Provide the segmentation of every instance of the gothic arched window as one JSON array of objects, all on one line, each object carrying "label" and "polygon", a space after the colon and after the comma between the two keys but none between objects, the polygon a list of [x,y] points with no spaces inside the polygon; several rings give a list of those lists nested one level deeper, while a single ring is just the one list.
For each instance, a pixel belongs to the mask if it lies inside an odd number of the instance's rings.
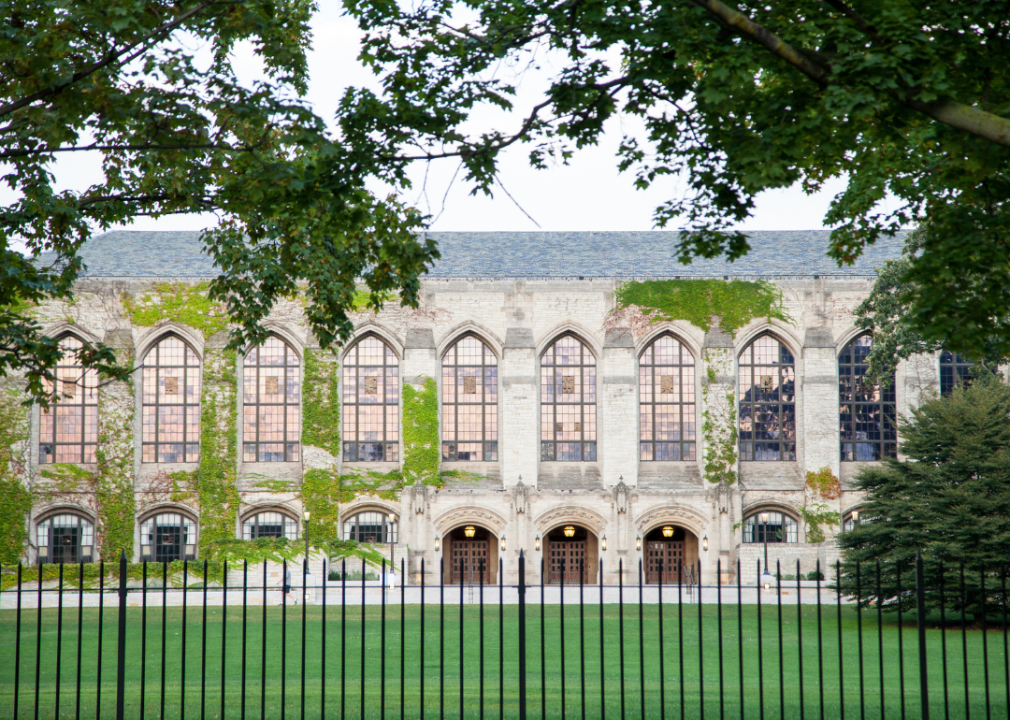
[{"label": "gothic arched window", "polygon": [[762,335],[749,344],[739,357],[739,441],[741,461],[792,461],[796,458],[795,372],[793,356],[786,346],[770,335]]},{"label": "gothic arched window", "polygon": [[366,336],[353,345],[344,357],[343,384],[343,461],[348,462],[394,462],[398,460],[399,420],[399,387],[398,358],[389,346],[376,336]]},{"label": "gothic arched window", "polygon": [[886,388],[863,381],[867,370],[866,358],[872,348],[872,335],[864,334],[850,342],[839,357],[839,387],[841,454],[841,461],[877,461],[884,457],[895,457],[897,440],[894,373]]},{"label": "gothic arched window", "polygon": [[443,357],[442,368],[442,461],[498,461],[497,409],[498,377],[497,357],[486,344],[475,336],[465,336],[450,347]]},{"label": "gothic arched window", "polygon": [[949,396],[958,384],[966,385],[970,383],[973,377],[972,371],[974,363],[958,354],[945,351],[940,354],[940,378],[941,396]]},{"label": "gothic arched window", "polygon": [[288,344],[276,336],[271,336],[260,346],[249,351],[244,360],[243,421],[243,461],[248,462],[297,462],[300,458],[300,433],[299,410],[301,387],[299,358]]},{"label": "gothic arched window", "polygon": [[84,371],[75,353],[85,346],[76,336],[66,335],[60,339],[59,344],[64,354],[55,367],[55,383],[49,380],[43,381],[50,396],[50,406],[41,410],[39,463],[94,463],[98,431],[98,380],[96,370]]},{"label": "gothic arched window", "polygon": [[167,335],[148,351],[143,364],[143,425],[142,454],[143,462],[156,463],[199,462],[200,404],[200,360],[192,348],[178,336]]},{"label": "gothic arched window", "polygon": [[36,541],[39,562],[52,563],[86,563],[92,561],[94,546],[94,524],[88,519],[78,514],[63,513],[50,516],[38,523],[36,531]]},{"label": "gothic arched window", "polygon": [[278,538],[284,538],[292,540],[298,539],[298,521],[288,515],[274,511],[266,511],[251,515],[243,521],[243,540],[252,540],[263,537]]},{"label": "gothic arched window", "polygon": [[662,335],[649,344],[641,355],[639,362],[640,461],[695,461],[695,409],[695,373],[694,358],[686,347],[673,336]]},{"label": "gothic arched window", "polygon": [[764,543],[766,539],[770,543],[798,543],[798,524],[795,518],[777,510],[760,510],[749,515],[745,518],[743,530],[743,543]]},{"label": "gothic arched window", "polygon": [[197,543],[196,522],[188,516],[178,512],[163,512],[149,517],[141,523],[141,549],[142,561],[168,562],[187,559],[195,559]]},{"label": "gothic arched window", "polygon": [[597,460],[596,385],[596,366],[594,354],[575,336],[566,335],[551,344],[541,357],[541,461],[593,461]]},{"label": "gothic arched window", "polygon": [[344,539],[360,542],[377,543],[397,543],[398,525],[396,521],[391,519],[387,513],[375,511],[364,511],[344,521]]}]

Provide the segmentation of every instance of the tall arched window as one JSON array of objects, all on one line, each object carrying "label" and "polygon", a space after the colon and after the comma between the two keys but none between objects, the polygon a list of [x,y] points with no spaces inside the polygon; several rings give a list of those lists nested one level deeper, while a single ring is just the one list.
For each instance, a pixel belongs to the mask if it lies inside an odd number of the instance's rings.
[{"label": "tall arched window", "polygon": [[396,543],[398,532],[397,522],[391,519],[387,513],[374,511],[365,511],[357,514],[344,522],[344,539],[372,543]]},{"label": "tall arched window", "polygon": [[798,543],[798,524],[796,519],[786,514],[776,510],[760,510],[749,515],[745,518],[743,530],[743,543],[764,543],[766,539],[770,543]]},{"label": "tall arched window", "polygon": [[974,363],[958,354],[945,351],[940,354],[940,376],[941,396],[949,396],[958,384],[969,384],[973,376],[972,371]]},{"label": "tall arched window", "polygon": [[193,349],[176,335],[167,335],[148,351],[143,364],[143,429],[142,452],[143,462],[158,463],[199,462],[200,404],[200,361]]},{"label": "tall arched window", "polygon": [[497,358],[488,346],[475,336],[465,336],[449,348],[443,358],[442,373],[442,461],[498,461],[497,427],[498,373]]},{"label": "tall arched window", "polygon": [[60,339],[59,344],[64,354],[55,367],[55,383],[48,380],[43,381],[50,396],[50,407],[41,410],[39,463],[92,463],[96,461],[95,454],[98,429],[98,407],[97,374],[94,370],[84,371],[79,362],[75,353],[85,346],[76,336],[68,335]]},{"label": "tall arched window", "polygon": [[142,560],[161,562],[189,559],[195,559],[197,543],[196,522],[187,516],[176,512],[163,512],[150,517],[141,523],[141,548]]},{"label": "tall arched window", "polygon": [[749,344],[739,358],[739,441],[741,461],[791,461],[796,459],[795,372],[793,356],[786,346],[770,335],[762,335]]},{"label": "tall arched window", "polygon": [[399,388],[398,359],[390,347],[376,336],[366,336],[353,345],[344,358],[343,383],[344,416],[343,421],[343,450],[345,462],[398,461],[399,417]]},{"label": "tall arched window", "polygon": [[66,513],[51,516],[41,521],[37,526],[36,545],[38,549],[38,558],[40,562],[51,563],[79,563],[92,561],[94,545],[94,525],[89,519],[77,514]]},{"label": "tall arched window", "polygon": [[288,344],[276,336],[270,336],[260,347],[250,350],[244,360],[243,421],[243,461],[248,462],[297,462],[300,458],[300,436],[299,407],[301,386],[299,358]]},{"label": "tall arched window", "polygon": [[684,461],[695,460],[695,375],[694,358],[686,347],[671,335],[662,335],[648,345],[639,360],[640,455],[641,461]]},{"label": "tall arched window", "polygon": [[568,335],[562,337],[548,347],[541,357],[541,461],[593,461],[597,460],[596,433],[596,373],[595,358],[591,351],[576,337]]},{"label": "tall arched window", "polygon": [[267,511],[254,514],[246,518],[243,523],[243,539],[252,540],[263,537],[274,538],[285,538],[294,541],[298,536],[298,521],[285,514],[274,511]]},{"label": "tall arched window", "polygon": [[884,457],[896,457],[897,430],[896,425],[895,386],[893,372],[886,389],[863,381],[867,370],[866,358],[872,348],[872,335],[866,334],[855,339],[846,346],[839,358],[839,382],[841,461],[876,461]]}]

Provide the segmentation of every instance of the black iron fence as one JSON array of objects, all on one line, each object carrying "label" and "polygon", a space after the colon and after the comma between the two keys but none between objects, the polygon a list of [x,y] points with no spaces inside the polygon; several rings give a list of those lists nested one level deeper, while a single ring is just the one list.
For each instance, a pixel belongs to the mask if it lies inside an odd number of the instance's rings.
[{"label": "black iron fence", "polygon": [[526,559],[519,555],[519,585],[497,585],[484,585],[484,567],[474,574],[477,585],[422,584],[390,586],[384,566],[379,581],[349,581],[346,562],[340,563],[339,581],[313,580],[305,563],[290,577],[286,565],[271,583],[267,566],[239,568],[187,562],[179,569],[150,562],[133,579],[125,557],[115,566],[73,566],[0,568],[0,718],[194,718],[480,718],[678,718],[977,718],[1010,717],[1006,573],[954,569],[955,580],[927,588],[922,561],[845,572],[836,564],[826,581],[819,565],[805,576],[798,562],[793,575],[760,567],[746,584],[737,563],[734,584],[705,584],[700,567],[677,568],[675,585],[643,582],[642,565],[627,574],[621,564],[616,585],[604,585],[602,562],[597,583],[587,585],[585,567],[569,574],[578,584],[554,585],[526,583]]}]

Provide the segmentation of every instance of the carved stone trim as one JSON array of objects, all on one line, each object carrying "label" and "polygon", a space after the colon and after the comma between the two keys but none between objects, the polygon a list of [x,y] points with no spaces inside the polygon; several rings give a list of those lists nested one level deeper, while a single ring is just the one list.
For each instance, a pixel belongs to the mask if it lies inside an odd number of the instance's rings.
[{"label": "carved stone trim", "polygon": [[473,507],[463,507],[450,510],[434,520],[435,529],[439,534],[443,534],[461,525],[468,524],[480,525],[492,531],[496,536],[500,535],[507,525],[506,520],[496,513],[485,508]]},{"label": "carved stone trim", "polygon": [[707,516],[695,510],[685,506],[673,506],[668,505],[652,508],[643,513],[636,521],[636,526],[640,534],[644,536],[648,532],[655,527],[664,524],[673,524],[683,526],[697,535],[704,531],[709,523]]},{"label": "carved stone trim", "polygon": [[594,534],[599,535],[607,525],[607,521],[603,516],[588,508],[565,506],[548,511],[537,518],[534,523],[541,535],[545,535],[548,531],[561,524],[569,523],[582,525],[591,530]]}]

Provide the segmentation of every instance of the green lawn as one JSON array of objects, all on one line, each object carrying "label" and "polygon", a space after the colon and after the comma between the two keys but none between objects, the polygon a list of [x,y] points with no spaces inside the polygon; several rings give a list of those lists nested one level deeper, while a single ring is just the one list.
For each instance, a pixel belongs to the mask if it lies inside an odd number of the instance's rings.
[{"label": "green lawn", "polygon": [[[265,717],[300,717],[302,677],[305,681],[305,717],[321,715],[321,608],[307,607],[303,669],[302,609],[289,606],[285,624],[279,607],[266,610],[266,664],[263,668],[263,608],[249,607],[244,693],[242,679],[242,608],[228,608],[224,670],[225,717],[240,718],[244,696],[246,717],[259,718],[265,689]],[[185,682],[182,673],[182,611],[169,607],[163,644],[161,609],[149,608],[145,654],[141,637],[141,610],[130,608],[127,619],[127,717],[140,718],[141,672],[146,669],[144,718],[161,715],[161,654],[166,654],[165,717],[178,718],[185,684],[185,717],[219,717],[222,697],[222,608],[208,608],[206,625],[200,607],[186,611]],[[702,685],[706,717],[740,717],[740,639],[735,605],[722,609],[724,706],[720,704],[720,664],[717,607],[704,605],[700,662],[698,605],[683,605],[683,634],[679,633],[677,605],[664,605],[665,717],[680,718],[682,700],[687,718],[698,718]],[[345,665],[341,663],[341,608],[329,606],[326,617],[325,714],[341,718],[343,673],[343,708],[348,718],[381,718],[380,607],[368,606],[365,617],[365,694],[361,698],[361,607],[347,607]],[[438,718],[443,675],[445,717],[460,718],[459,607],[445,607],[444,629],[439,623],[439,607],[425,607],[424,677],[425,717]],[[764,606],[762,639],[765,717],[800,717],[797,607],[782,609],[783,680],[780,684],[779,627],[775,606]],[[560,719],[563,681],[566,717],[582,717],[579,609],[566,605],[563,652],[558,606],[547,606],[545,618],[546,715]],[[660,639],[657,605],[644,606],[644,710],[641,691],[638,605],[627,605],[624,616],[625,715],[630,718],[661,717]],[[85,608],[80,668],[77,662],[78,641],[77,608],[64,609],[60,679],[60,717],[76,717],[76,675],[81,677],[80,714],[95,718],[98,683],[98,610]],[[480,644],[478,607],[465,608],[463,717],[480,718]],[[599,606],[585,606],[585,717],[602,717]],[[866,718],[881,717],[880,656],[875,612],[863,612],[863,690]],[[604,605],[606,717],[622,717],[618,606]],[[499,718],[499,607],[491,606],[484,613],[484,718]],[[406,606],[404,717],[419,718],[420,676],[420,607]],[[804,707],[808,718],[819,717],[817,607],[802,607]],[[744,716],[759,717],[759,674],[756,606],[743,606]],[[43,611],[39,717],[55,716],[57,610]],[[860,718],[859,646],[855,611],[846,607],[843,613],[845,717]],[[827,718],[839,718],[838,625],[834,606],[823,609],[824,700]],[[386,660],[385,717],[400,717],[400,617],[398,605],[386,610]],[[33,717],[35,699],[36,611],[22,612],[19,717]],[[0,719],[13,717],[16,612],[1,611],[0,624]],[[896,618],[885,616],[883,631],[884,698],[886,717],[902,717]],[[504,715],[518,718],[518,635],[516,606],[504,607]],[[531,605],[527,615],[528,718],[542,717],[540,606]],[[115,711],[117,610],[105,609],[101,675],[102,717]],[[988,632],[991,716],[1007,717],[1003,632]],[[949,717],[965,717],[961,630],[947,630]],[[971,718],[987,716],[981,631],[967,632]],[[919,718],[917,636],[913,625],[904,626],[906,715]],[[933,717],[944,717],[943,673],[940,630],[930,629],[927,641]],[[444,665],[439,661],[440,641],[444,641]]]}]

